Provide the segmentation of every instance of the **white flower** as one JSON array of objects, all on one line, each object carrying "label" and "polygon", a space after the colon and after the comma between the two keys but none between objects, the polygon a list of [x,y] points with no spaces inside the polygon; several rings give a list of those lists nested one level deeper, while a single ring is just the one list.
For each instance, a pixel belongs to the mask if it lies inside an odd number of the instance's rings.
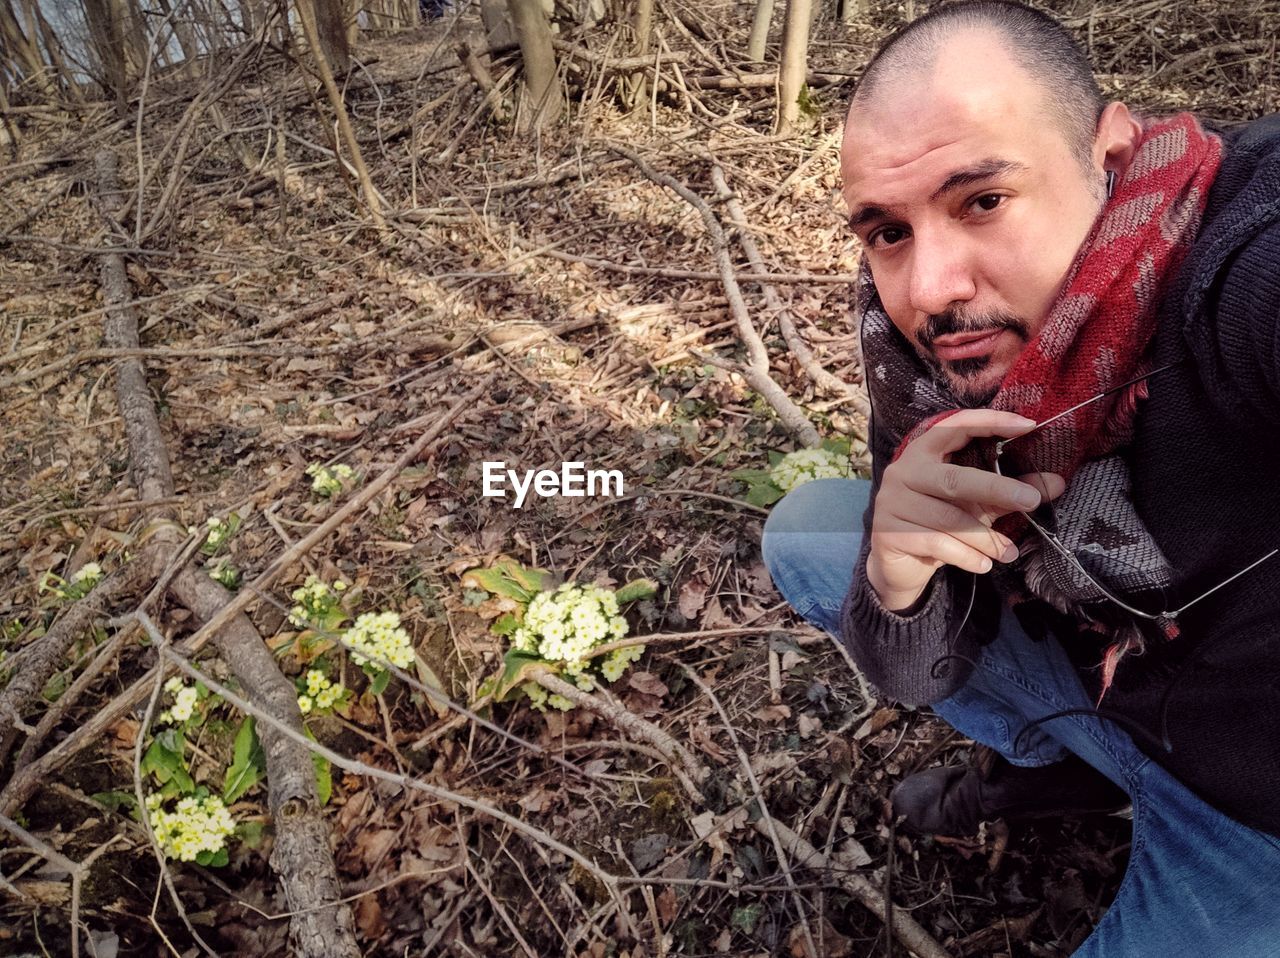
[{"label": "white flower", "polygon": [[172,717],[175,722],[184,722],[192,716],[198,700],[198,694],[195,686],[185,686],[176,693],[175,702],[170,711]]},{"label": "white flower", "polygon": [[770,474],[773,482],[782,492],[787,492],[809,481],[826,478],[849,478],[852,474],[848,460],[839,454],[823,448],[809,448],[790,453],[772,467]]},{"label": "white flower", "polygon": [[344,464],[337,464],[331,467],[327,467],[316,464],[310,464],[305,472],[313,477],[312,490],[319,495],[326,498],[331,497],[341,492],[345,484],[354,478],[354,471],[348,466]]},{"label": "white flower", "polygon": [[299,628],[322,626],[332,612],[339,607],[339,596],[335,593],[345,589],[346,585],[339,580],[332,587],[314,575],[309,575],[303,586],[293,591],[291,595],[295,603],[288,616],[289,622]]},{"label": "white flower", "polygon": [[157,792],[146,798],[147,813],[158,843],[166,856],[183,861],[194,861],[202,851],[215,853],[223,848],[227,837],[234,832],[235,822],[219,796],[208,796],[203,798],[187,797],[180,799],[172,812],[163,809],[163,800]]},{"label": "white flower", "polygon": [[[400,668],[407,668],[414,660],[411,636],[400,626],[400,619],[397,613],[389,611],[381,613],[365,613],[358,617],[353,625],[345,634],[344,640],[356,665],[362,665],[375,659],[384,660]],[[381,662],[373,661],[374,666],[383,667]]]},{"label": "white flower", "polygon": [[103,574],[101,567],[95,562],[88,562],[79,568],[72,576],[71,581],[75,584],[84,584],[90,587],[99,580]]},{"label": "white flower", "polygon": [[535,653],[549,661],[562,663],[566,672],[578,675],[587,665],[593,649],[604,642],[623,637],[627,631],[627,621],[619,615],[616,596],[613,591],[595,586],[566,583],[551,592],[540,592],[530,601],[522,624],[513,637],[514,648]]}]

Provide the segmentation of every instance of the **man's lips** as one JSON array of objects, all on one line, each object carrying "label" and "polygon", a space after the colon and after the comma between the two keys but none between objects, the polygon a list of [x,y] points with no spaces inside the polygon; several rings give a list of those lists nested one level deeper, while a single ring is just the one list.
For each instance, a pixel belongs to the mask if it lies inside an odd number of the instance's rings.
[{"label": "man's lips", "polygon": [[974,333],[952,334],[938,337],[931,342],[933,351],[940,360],[958,360],[983,355],[990,351],[1001,333],[1006,330],[1002,328],[984,332]]}]

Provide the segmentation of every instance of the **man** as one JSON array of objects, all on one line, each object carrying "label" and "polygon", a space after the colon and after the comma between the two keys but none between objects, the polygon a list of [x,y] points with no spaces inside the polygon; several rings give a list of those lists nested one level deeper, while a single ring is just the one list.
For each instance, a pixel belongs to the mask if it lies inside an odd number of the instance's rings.
[{"label": "man", "polygon": [[889,39],[867,67],[849,111],[841,158],[844,196],[865,251],[859,300],[865,373],[872,402],[873,481],[823,480],[801,486],[778,503],[766,526],[762,551],[778,588],[804,617],[842,639],[871,684],[898,701],[925,705],[1000,755],[993,770],[934,768],[905,778],[891,796],[895,814],[918,833],[971,834],[983,819],[1133,808],[1134,834],[1129,867],[1117,899],[1076,956],[1210,955],[1252,958],[1280,954],[1280,557],[1280,509],[1274,492],[1280,449],[1280,116],[1228,131],[1210,131],[1189,114],[1149,119],[1102,98],[1080,48],[1053,19],[1016,3],[981,0],[939,6]]}]

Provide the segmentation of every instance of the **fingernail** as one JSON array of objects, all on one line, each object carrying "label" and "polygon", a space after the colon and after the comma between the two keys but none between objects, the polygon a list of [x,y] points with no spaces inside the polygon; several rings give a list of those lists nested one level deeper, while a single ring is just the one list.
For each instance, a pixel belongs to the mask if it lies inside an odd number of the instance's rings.
[{"label": "fingernail", "polygon": [[1040,492],[1030,487],[1019,489],[1015,496],[1015,500],[1021,505],[1027,508],[1033,508],[1039,505],[1040,499]]},{"label": "fingernail", "polygon": [[1001,561],[1007,563],[1012,561],[1018,557],[1020,553],[1018,548],[1015,544],[1010,544],[1001,555]]}]

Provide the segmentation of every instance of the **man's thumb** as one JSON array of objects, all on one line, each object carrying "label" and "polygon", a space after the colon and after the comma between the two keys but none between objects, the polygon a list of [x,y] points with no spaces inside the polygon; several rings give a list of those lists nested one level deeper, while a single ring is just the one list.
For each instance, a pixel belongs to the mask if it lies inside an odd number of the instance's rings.
[{"label": "man's thumb", "polygon": [[1042,497],[1042,501],[1049,501],[1055,499],[1065,491],[1066,483],[1062,476],[1049,472],[1035,472],[1016,477],[1021,481],[1034,486],[1040,490]]}]

